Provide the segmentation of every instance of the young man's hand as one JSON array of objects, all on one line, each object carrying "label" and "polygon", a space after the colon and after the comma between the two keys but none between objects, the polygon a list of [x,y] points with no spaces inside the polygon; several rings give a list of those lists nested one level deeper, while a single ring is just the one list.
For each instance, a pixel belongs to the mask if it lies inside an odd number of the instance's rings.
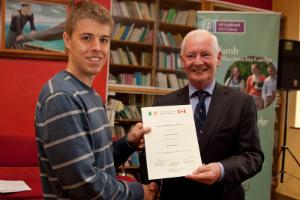
[{"label": "young man's hand", "polygon": [[128,138],[128,142],[136,147],[138,148],[136,149],[143,149],[144,147],[144,134],[148,133],[150,132],[150,128],[144,128],[142,123],[140,122],[139,122],[128,132],[127,137]]}]

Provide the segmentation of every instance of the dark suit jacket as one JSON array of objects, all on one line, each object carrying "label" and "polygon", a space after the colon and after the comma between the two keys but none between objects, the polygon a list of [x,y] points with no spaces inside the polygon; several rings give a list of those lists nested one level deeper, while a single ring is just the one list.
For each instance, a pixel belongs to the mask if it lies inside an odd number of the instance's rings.
[{"label": "dark suit jacket", "polygon": [[[166,179],[162,180],[161,191],[161,200],[173,200],[177,199],[188,200],[192,199],[217,200],[225,199],[232,200],[239,200],[244,199],[244,192],[241,186],[241,182],[253,176],[261,170],[264,157],[260,144],[259,133],[256,123],[257,119],[256,107],[252,97],[231,88],[226,87],[216,83],[208,111],[204,127],[204,134],[199,142],[202,162],[207,164],[213,162],[220,162],[224,166],[225,174],[222,180],[212,185],[205,185],[194,181],[188,180],[183,177]],[[180,105],[189,104],[188,86],[171,93],[157,98],[153,106],[174,105]],[[145,165],[143,154],[141,154],[141,162]]]}]

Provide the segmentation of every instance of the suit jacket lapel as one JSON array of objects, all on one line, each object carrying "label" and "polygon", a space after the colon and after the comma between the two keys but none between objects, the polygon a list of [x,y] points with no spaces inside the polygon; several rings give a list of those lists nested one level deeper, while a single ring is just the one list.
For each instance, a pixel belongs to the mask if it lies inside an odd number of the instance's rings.
[{"label": "suit jacket lapel", "polygon": [[[188,85],[186,85],[186,86],[178,91],[177,94],[178,99],[175,102],[179,103],[177,104],[179,105],[183,105],[190,104],[189,96],[189,92]],[[171,98],[170,101],[172,101]]]},{"label": "suit jacket lapel", "polygon": [[206,120],[204,127],[204,134],[201,138],[201,141],[199,141],[201,151],[205,151],[204,150],[209,141],[213,136],[215,132],[214,130],[217,126],[217,124],[221,115],[220,115],[225,107],[227,99],[226,96],[227,89],[217,83],[216,83],[212,96],[212,97],[207,115]]}]

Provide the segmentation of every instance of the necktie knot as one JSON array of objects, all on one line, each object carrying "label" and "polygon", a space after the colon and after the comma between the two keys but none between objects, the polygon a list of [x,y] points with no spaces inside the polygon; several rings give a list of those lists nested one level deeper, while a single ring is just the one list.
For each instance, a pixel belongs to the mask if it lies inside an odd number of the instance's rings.
[{"label": "necktie knot", "polygon": [[206,96],[207,97],[211,95],[207,92],[202,90],[200,90],[195,92],[194,91],[193,96],[197,96],[199,100],[199,102],[205,100]]}]

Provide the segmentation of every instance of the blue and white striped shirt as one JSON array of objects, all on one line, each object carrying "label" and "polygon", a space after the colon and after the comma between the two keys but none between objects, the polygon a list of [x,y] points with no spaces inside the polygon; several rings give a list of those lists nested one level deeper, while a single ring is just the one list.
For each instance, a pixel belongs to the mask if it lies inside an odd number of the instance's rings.
[{"label": "blue and white striped shirt", "polygon": [[143,188],[141,184],[137,183],[129,183],[116,180],[115,166],[122,164],[134,150],[129,144],[126,137],[114,143],[112,141],[112,127],[108,122],[106,114],[101,98],[97,92],[83,83],[71,74],[64,70],[56,75],[45,84],[40,94],[37,104],[35,116],[36,135],[37,139],[42,184],[45,199],[143,199]]}]

